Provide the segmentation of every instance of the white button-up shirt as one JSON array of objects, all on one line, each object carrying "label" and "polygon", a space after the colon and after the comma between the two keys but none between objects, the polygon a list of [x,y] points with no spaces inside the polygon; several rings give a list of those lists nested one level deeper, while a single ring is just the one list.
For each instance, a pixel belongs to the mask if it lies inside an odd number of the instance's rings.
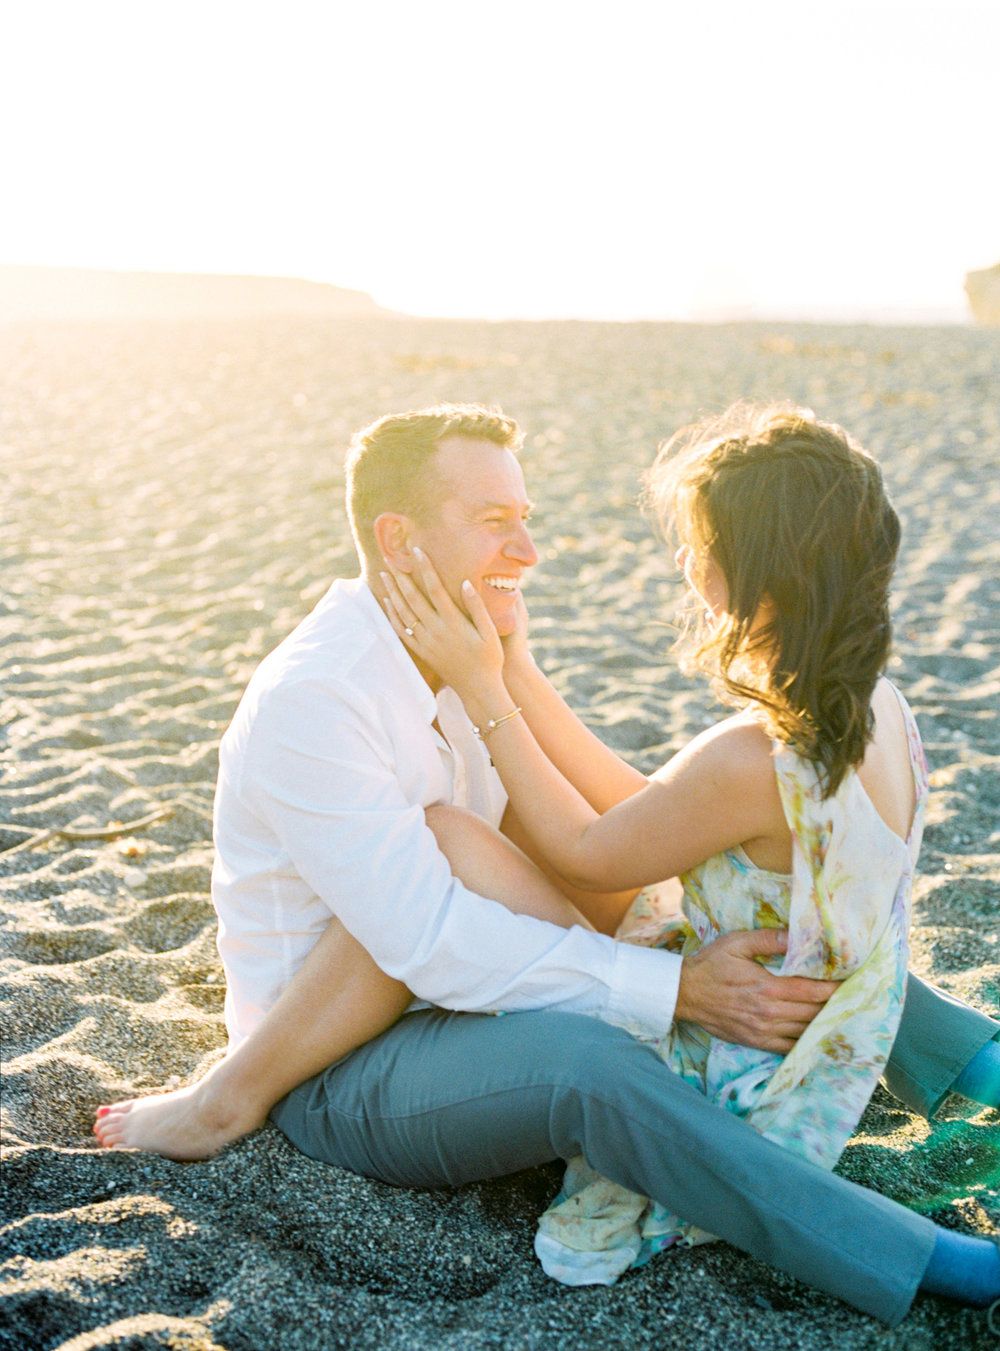
[{"label": "white button-up shirt", "polygon": [[464,1011],[557,1009],[591,1014],[661,1036],[673,1017],[680,963],[674,955],[627,945],[576,926],[570,930],[522,915],[473,893],[456,880],[424,819],[424,808],[445,802],[467,807],[497,826],[507,801],[502,785],[454,692],[446,687],[435,697],[395,634],[363,579],[336,581],[315,609],[258,668],[221,743],[215,822],[213,897],[219,919],[218,945],[227,975],[226,1021],[232,1047],[249,1034],[291,979],[333,913],[386,972],[404,983],[422,1001]]}]

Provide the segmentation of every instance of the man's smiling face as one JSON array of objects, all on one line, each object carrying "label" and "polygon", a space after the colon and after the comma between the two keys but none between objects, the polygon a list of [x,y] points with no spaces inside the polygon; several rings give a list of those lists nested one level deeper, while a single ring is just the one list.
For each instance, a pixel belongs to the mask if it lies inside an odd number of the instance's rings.
[{"label": "man's smiling face", "polygon": [[461,436],[443,437],[433,459],[435,485],[429,495],[434,503],[425,520],[415,522],[410,541],[425,550],[451,597],[461,605],[461,581],[468,579],[485,602],[489,613],[501,636],[511,633],[516,626],[521,576],[539,559],[526,524],[533,504],[527,498],[521,466],[512,452],[489,441]]}]

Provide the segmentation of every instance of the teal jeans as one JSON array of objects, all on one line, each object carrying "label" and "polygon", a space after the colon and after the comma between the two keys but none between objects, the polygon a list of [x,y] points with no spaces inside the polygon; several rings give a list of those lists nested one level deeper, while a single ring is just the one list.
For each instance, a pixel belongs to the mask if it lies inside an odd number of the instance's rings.
[{"label": "teal jeans", "polygon": [[[272,1111],[272,1120],[306,1155],[385,1182],[411,1187],[455,1186],[582,1154],[600,1173],[670,1209],[752,1255],[890,1324],[901,1321],[912,1302],[935,1242],[935,1227],[928,1219],[777,1147],[685,1083],[651,1050],[624,1032],[594,1019],[555,1011],[490,1016],[429,1009],[408,1014],[390,1030],[291,1092]],[[959,1071],[999,1029],[995,1023],[913,979],[888,1083],[917,1111],[933,1110]]]}]

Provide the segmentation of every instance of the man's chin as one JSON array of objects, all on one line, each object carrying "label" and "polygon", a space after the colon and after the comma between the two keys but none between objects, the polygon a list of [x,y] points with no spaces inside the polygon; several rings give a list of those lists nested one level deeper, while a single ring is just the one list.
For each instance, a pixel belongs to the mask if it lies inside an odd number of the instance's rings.
[{"label": "man's chin", "polygon": [[515,631],[517,624],[517,595],[496,599],[487,600],[487,610],[501,638],[508,636]]}]

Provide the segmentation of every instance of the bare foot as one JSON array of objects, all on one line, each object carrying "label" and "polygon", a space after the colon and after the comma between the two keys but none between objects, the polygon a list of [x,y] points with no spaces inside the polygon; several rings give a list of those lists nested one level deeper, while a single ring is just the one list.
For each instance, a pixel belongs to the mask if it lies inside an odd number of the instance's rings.
[{"label": "bare foot", "polygon": [[224,1064],[224,1060],[196,1084],[171,1091],[99,1107],[93,1131],[104,1148],[147,1150],[181,1162],[210,1158],[224,1146],[262,1125],[267,1111],[234,1106],[215,1072]]}]

